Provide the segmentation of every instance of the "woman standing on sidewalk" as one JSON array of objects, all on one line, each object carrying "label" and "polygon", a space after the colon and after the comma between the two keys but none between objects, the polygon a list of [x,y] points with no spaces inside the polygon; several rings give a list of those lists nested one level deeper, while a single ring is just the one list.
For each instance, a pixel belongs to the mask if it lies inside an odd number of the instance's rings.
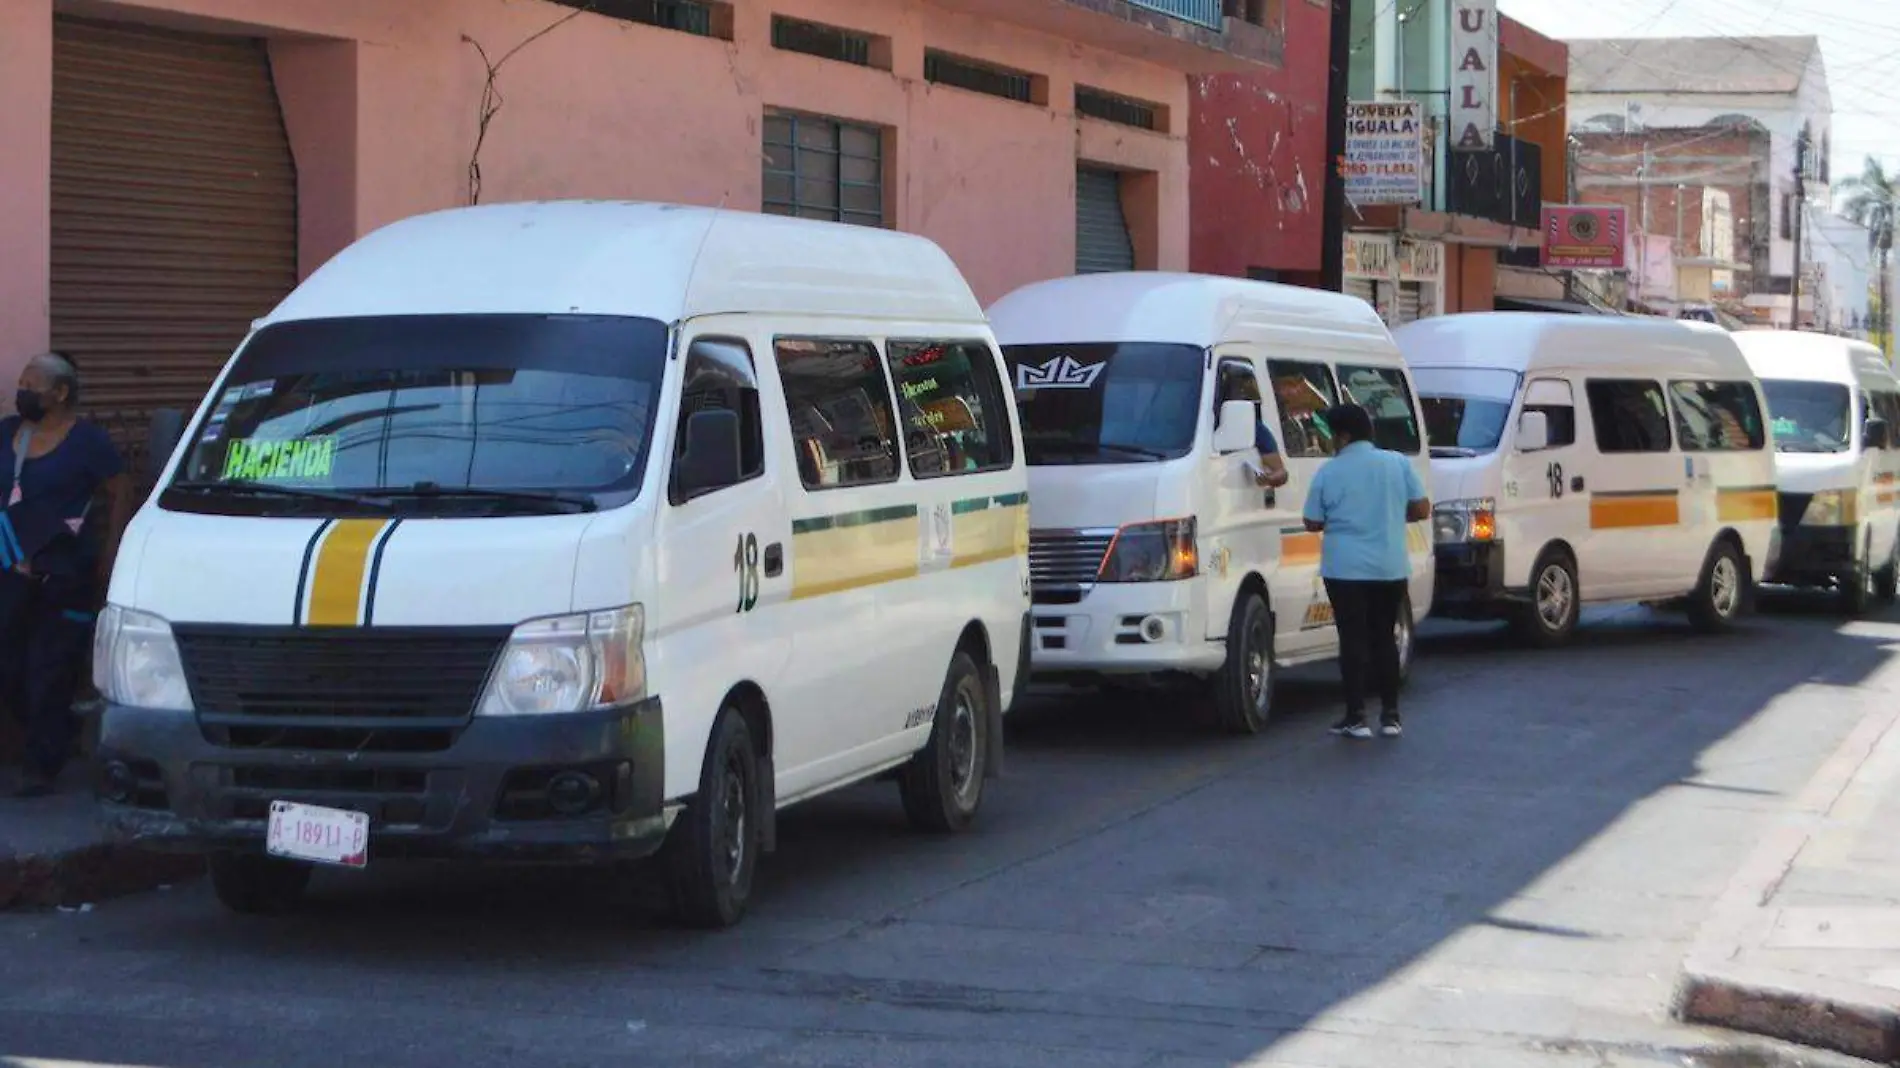
[{"label": "woman standing on sidewalk", "polygon": [[[36,797],[50,793],[75,744],[72,702],[88,665],[92,626],[133,501],[123,461],[103,428],[78,418],[79,376],[71,359],[50,351],[29,361],[19,380],[15,415],[0,421],[0,490],[5,490],[6,510],[0,517],[0,698],[25,725],[24,776],[15,796]],[[87,522],[93,502],[103,488],[110,501],[103,528]]]}]

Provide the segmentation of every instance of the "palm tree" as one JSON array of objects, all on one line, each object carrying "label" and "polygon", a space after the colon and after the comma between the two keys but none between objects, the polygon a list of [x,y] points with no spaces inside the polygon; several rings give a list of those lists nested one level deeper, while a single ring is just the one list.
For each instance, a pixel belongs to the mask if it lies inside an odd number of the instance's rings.
[{"label": "palm tree", "polygon": [[1894,321],[1890,305],[1893,289],[1890,274],[1896,223],[1900,223],[1900,174],[1889,175],[1879,158],[1867,156],[1860,175],[1847,178],[1839,184],[1844,195],[1843,214],[1868,230],[1870,251],[1877,261],[1879,268],[1878,322],[1881,326],[1883,349],[1892,356]]}]

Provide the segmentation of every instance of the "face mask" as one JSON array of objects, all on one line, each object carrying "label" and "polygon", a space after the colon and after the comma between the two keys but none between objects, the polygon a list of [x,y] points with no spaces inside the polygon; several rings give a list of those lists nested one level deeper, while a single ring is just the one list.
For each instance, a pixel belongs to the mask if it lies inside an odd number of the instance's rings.
[{"label": "face mask", "polygon": [[23,419],[29,422],[39,422],[46,414],[45,406],[39,394],[31,390],[21,389],[16,394],[16,410]]}]

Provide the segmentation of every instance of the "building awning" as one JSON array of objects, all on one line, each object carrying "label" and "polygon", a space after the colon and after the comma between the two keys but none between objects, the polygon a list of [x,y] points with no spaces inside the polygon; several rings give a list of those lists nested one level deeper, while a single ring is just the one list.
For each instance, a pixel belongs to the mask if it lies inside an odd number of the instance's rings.
[{"label": "building awning", "polygon": [[1586,303],[1534,298],[1498,296],[1494,298],[1494,307],[1499,311],[1548,312],[1593,315],[1609,315],[1614,313]]}]

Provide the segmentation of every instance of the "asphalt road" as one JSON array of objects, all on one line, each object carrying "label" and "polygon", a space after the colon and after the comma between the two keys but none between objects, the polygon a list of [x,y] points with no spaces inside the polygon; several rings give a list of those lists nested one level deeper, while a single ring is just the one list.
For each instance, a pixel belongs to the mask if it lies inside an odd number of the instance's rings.
[{"label": "asphalt road", "polygon": [[1523,652],[1488,630],[1435,628],[1423,644],[1402,741],[1344,742],[1323,733],[1338,708],[1329,668],[1304,671],[1283,692],[1282,717],[1259,739],[1224,739],[1176,700],[1079,697],[1042,701],[1012,717],[1010,765],[971,835],[937,840],[909,834],[892,788],[867,787],[788,812],[748,923],[720,935],[680,933],[606,877],[393,869],[321,880],[310,912],[283,920],[225,915],[201,885],[101,905],[90,912],[0,915],[0,1065],[84,1064],[195,1068],[577,1065],[780,1065],[1215,1068],[1244,1064],[1398,1068],[1825,1065],[1843,1061],[1776,1054],[1666,1020],[1675,970],[1711,901],[1742,862],[1764,817],[1800,787],[1868,705],[1900,691],[1895,622],[1846,624],[1809,604],[1781,605],[1730,637],[1696,637],[1679,620],[1634,609],[1598,615],[1570,651]]}]

